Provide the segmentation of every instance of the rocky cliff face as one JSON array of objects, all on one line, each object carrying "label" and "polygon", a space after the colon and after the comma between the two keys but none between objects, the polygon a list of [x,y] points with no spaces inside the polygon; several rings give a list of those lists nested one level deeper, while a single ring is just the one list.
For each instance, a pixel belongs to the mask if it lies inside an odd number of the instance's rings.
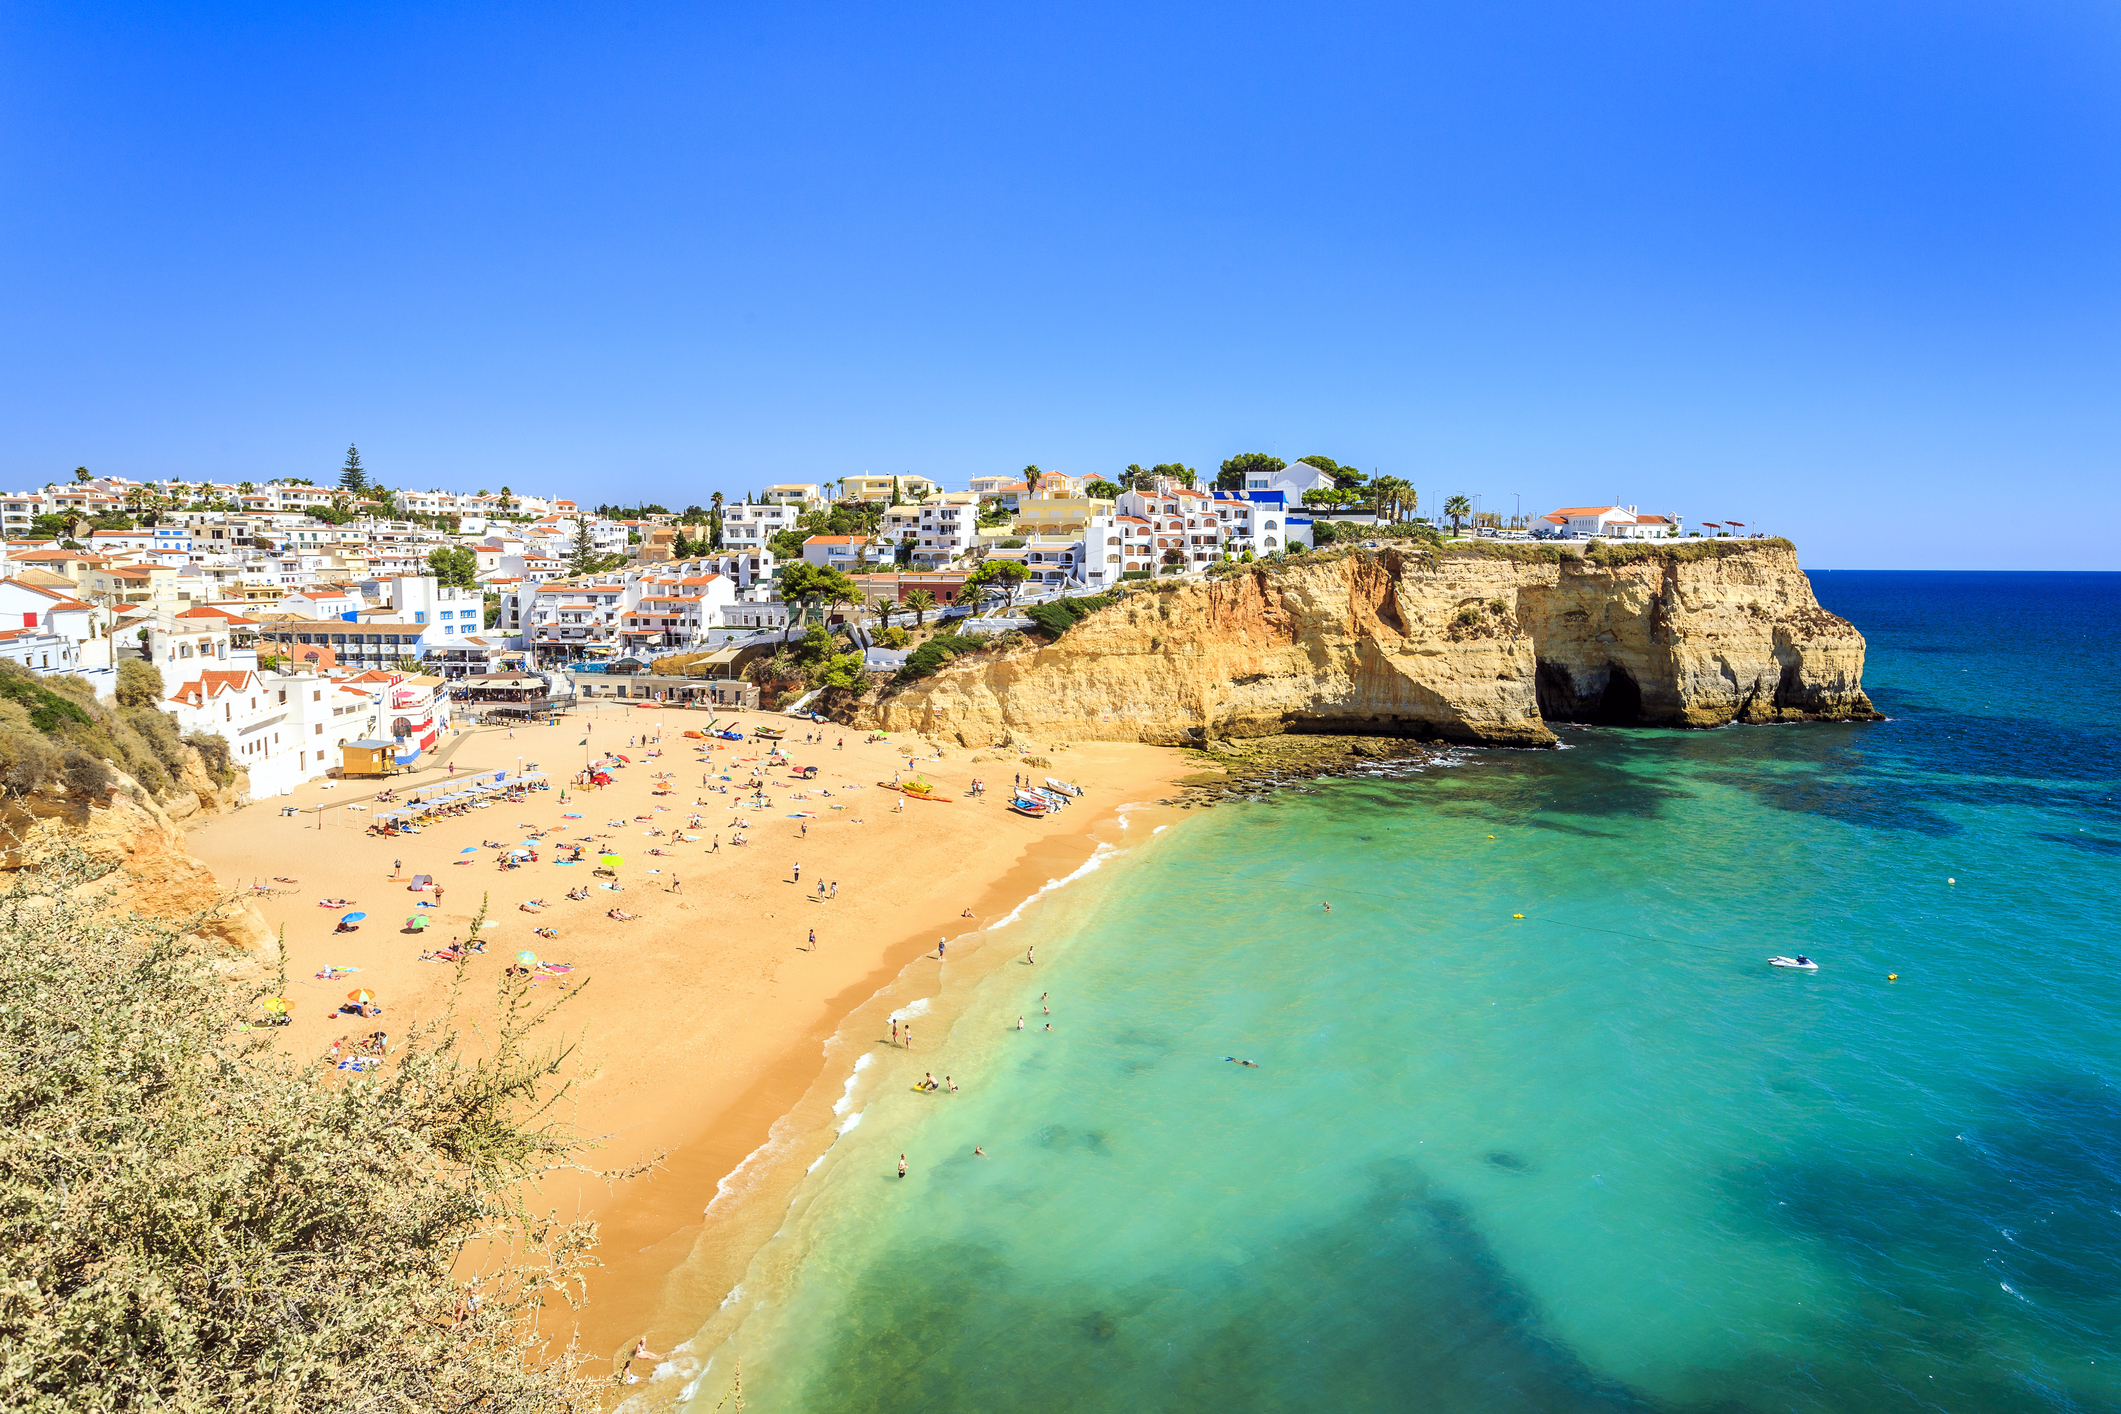
[{"label": "rocky cliff face", "polygon": [[1787,542],[1724,543],[1627,550],[1595,557],[1529,547],[1511,552],[1340,551],[1202,582],[1143,584],[1050,644],[964,657],[931,677],[858,706],[856,724],[952,736],[971,747],[1019,736],[1045,740],[1123,739],[1172,744],[1300,731],[1375,734],[1493,745],[1551,745],[1550,719],[1658,727],[1875,717],[1861,684],[1865,642],[1849,623],[1821,609]]},{"label": "rocky cliff face", "polygon": [[247,793],[247,779],[241,772],[227,788],[216,784],[192,752],[176,792],[167,803],[158,803],[130,777],[119,773],[117,787],[100,800],[90,800],[53,786],[0,796],[0,869],[17,870],[41,841],[81,848],[93,858],[119,866],[126,877],[123,904],[149,916],[174,919],[201,917],[196,933],[236,947],[260,959],[270,958],[276,945],[269,927],[255,908],[231,899],[204,863],[187,852],[180,820],[233,807]]}]

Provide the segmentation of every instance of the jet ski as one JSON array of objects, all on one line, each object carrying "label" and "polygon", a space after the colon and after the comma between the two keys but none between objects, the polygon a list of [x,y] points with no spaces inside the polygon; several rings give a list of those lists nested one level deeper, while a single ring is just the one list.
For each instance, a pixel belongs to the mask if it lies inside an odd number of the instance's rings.
[{"label": "jet ski", "polygon": [[1794,957],[1776,956],[1769,958],[1770,965],[1787,968],[1814,971],[1818,970],[1818,964],[1801,953]]}]

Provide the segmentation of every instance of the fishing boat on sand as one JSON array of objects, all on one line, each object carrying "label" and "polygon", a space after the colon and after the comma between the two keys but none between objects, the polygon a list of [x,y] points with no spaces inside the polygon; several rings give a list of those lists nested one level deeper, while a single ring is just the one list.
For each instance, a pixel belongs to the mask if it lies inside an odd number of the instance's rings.
[{"label": "fishing boat on sand", "polygon": [[917,776],[912,780],[899,783],[879,782],[885,789],[894,789],[911,798],[948,803],[950,798],[940,793],[934,785],[921,776]]},{"label": "fishing boat on sand", "polygon": [[1052,811],[1052,807],[1045,801],[1020,792],[1012,796],[1009,808],[1018,813],[1033,818],[1041,818]]}]

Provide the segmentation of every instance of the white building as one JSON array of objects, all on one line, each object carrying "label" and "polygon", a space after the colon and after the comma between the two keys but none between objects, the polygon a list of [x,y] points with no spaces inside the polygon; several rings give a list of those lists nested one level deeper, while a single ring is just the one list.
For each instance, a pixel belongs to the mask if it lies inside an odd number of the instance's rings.
[{"label": "white building", "polygon": [[1677,516],[1641,515],[1635,506],[1606,505],[1556,509],[1534,522],[1562,535],[1574,537],[1600,536],[1624,539],[1652,539],[1673,537],[1681,534],[1683,522]]}]

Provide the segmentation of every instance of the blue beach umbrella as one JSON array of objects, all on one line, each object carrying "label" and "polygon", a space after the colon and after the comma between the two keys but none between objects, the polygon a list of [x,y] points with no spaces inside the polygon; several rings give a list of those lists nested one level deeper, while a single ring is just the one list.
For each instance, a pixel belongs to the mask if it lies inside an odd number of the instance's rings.
[{"label": "blue beach umbrella", "polygon": [[364,912],[352,912],[342,917],[341,922],[346,923],[352,923],[364,920],[368,915]]},{"label": "blue beach umbrella", "polygon": [[468,854],[475,853],[478,847],[466,847],[460,851],[460,854]]}]

